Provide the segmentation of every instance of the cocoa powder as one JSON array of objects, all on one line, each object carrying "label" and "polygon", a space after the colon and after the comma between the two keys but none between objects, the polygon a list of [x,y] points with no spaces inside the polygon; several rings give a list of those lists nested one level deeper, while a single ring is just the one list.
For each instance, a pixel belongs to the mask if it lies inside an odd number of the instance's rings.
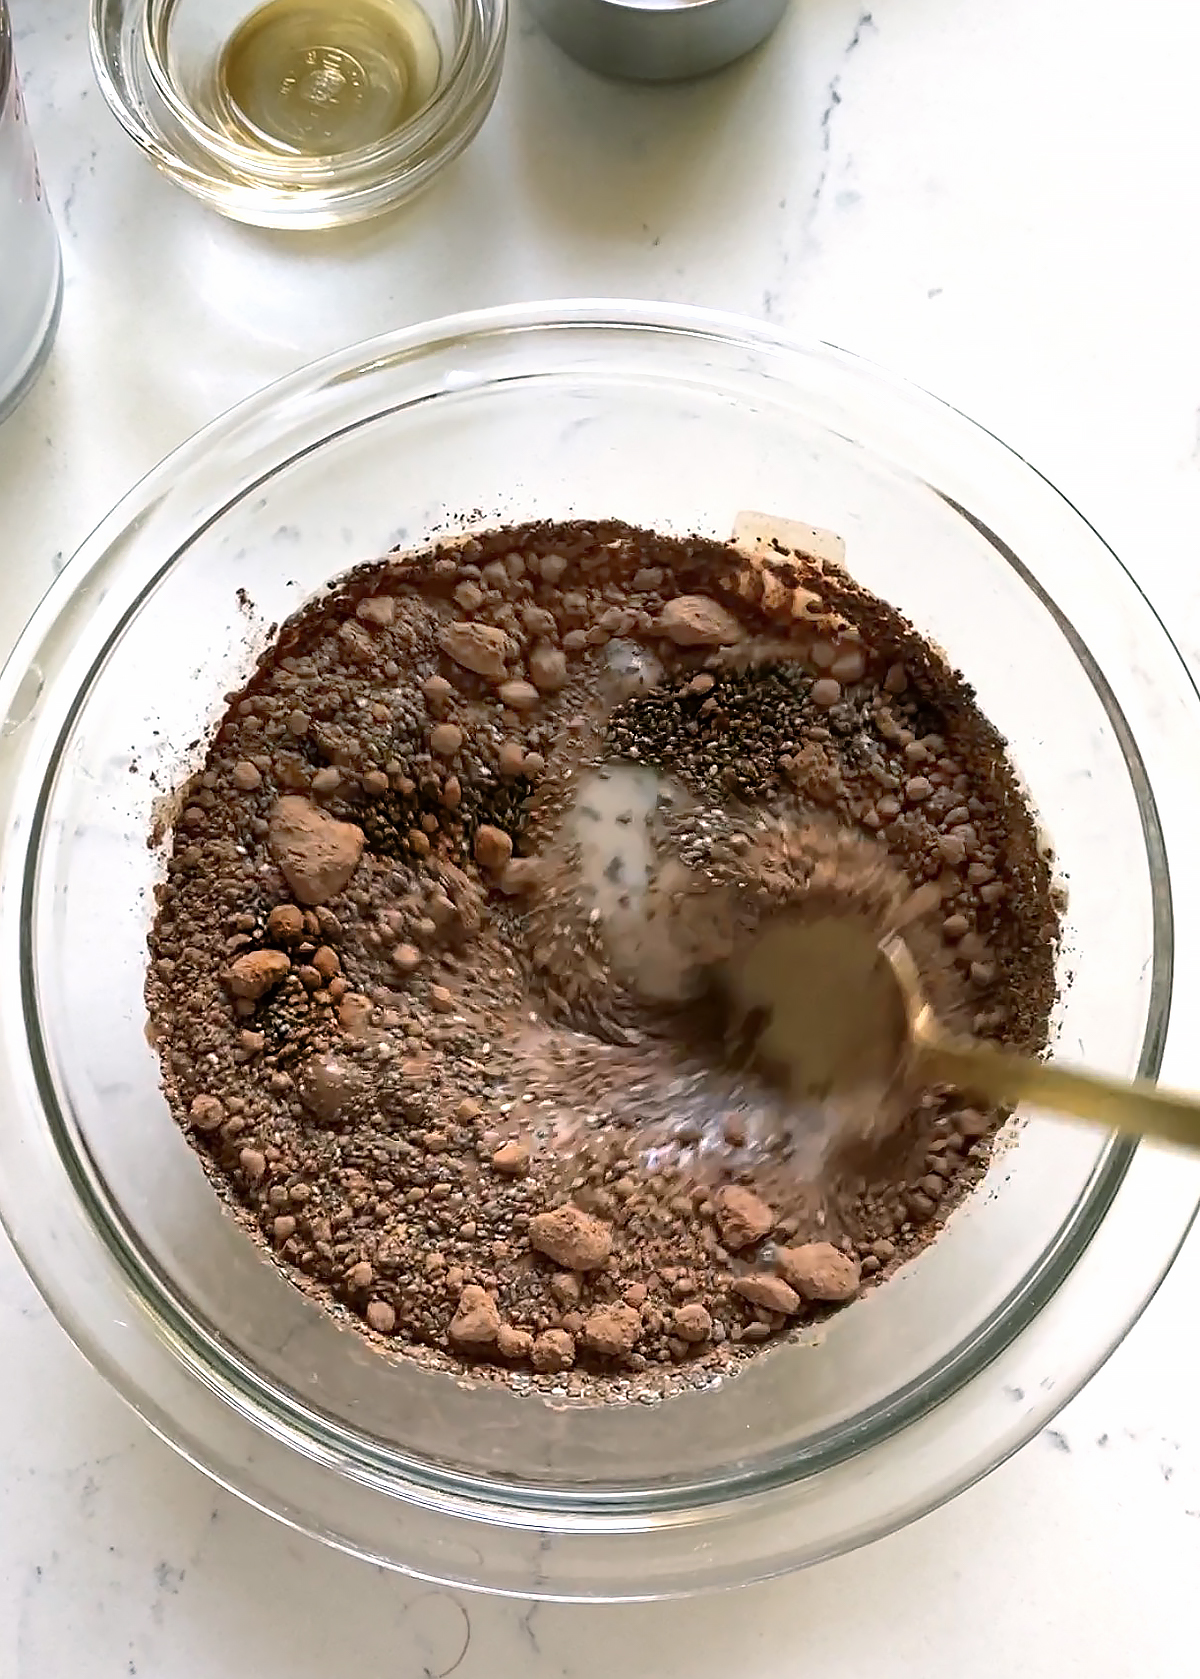
[{"label": "cocoa powder", "polygon": [[[1046,1042],[1059,920],[1036,829],[1000,741],[962,681],[901,617],[829,564],[600,523],[506,529],[360,568],[285,624],[216,729],[202,769],[184,786],[151,940],[147,996],[169,1104],[229,1206],[298,1286],[381,1344],[440,1368],[593,1399],[621,1400],[705,1383],[886,1276],[927,1241],[984,1171],[999,1114],[981,1114],[948,1088],[920,1092],[894,1133],[841,1147],[817,1175],[801,1170],[791,1121],[768,1086],[732,1074],[705,995],[661,999],[716,949],[703,895],[720,888],[737,918],[796,902],[914,903],[911,937],[948,1008],[979,1033],[1035,1051]],[[662,916],[672,960],[655,975],[615,959],[624,880],[583,890],[578,855],[588,822],[577,791],[618,764],[658,777],[646,817],[647,901]],[[644,819],[620,808],[614,832]]]}]

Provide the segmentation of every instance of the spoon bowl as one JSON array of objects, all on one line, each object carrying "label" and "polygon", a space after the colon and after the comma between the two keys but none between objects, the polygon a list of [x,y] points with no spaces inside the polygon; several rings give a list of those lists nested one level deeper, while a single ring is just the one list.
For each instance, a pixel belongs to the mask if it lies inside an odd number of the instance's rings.
[{"label": "spoon bowl", "polygon": [[775,1071],[805,1115],[817,1101],[862,1133],[889,1130],[915,1089],[954,1085],[989,1105],[1009,1107],[1025,1101],[1067,1118],[1099,1124],[1117,1132],[1200,1150],[1200,1097],[1161,1089],[1148,1079],[1125,1080],[1044,1061],[945,1028],[927,998],[919,968],[902,933],[879,934],[862,916],[823,915],[815,919],[783,918],[767,922],[749,947],[730,968],[727,986],[736,1015],[759,1022],[756,1052]]}]

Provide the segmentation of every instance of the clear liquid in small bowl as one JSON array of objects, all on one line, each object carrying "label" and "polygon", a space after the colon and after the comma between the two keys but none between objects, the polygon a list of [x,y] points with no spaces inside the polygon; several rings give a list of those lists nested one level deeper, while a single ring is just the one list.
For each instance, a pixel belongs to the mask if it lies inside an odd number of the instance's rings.
[{"label": "clear liquid in small bowl", "polygon": [[214,112],[231,136],[272,154],[318,157],[341,154],[369,146],[392,135],[426,105],[436,89],[441,71],[441,51],[432,22],[416,0],[268,0],[237,27],[222,49],[215,68]]}]

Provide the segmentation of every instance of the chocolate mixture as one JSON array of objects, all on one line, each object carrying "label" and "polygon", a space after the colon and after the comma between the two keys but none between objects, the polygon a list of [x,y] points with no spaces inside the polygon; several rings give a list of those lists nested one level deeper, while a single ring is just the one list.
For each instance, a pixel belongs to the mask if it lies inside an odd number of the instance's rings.
[{"label": "chocolate mixture", "polygon": [[781,1334],[819,1318],[916,1252],[985,1169],[998,1114],[978,1112],[949,1088],[922,1092],[888,1137],[806,1144],[805,1122],[735,1053],[705,983],[719,893],[736,923],[836,899],[903,921],[945,1008],[981,1034],[1034,1051],[1046,1042],[1058,924],[1049,872],[1001,742],[961,681],[903,620],[825,559],[666,537],[612,523],[507,529],[361,568],[288,621],[230,706],[183,798],[152,935],[147,999],[168,1100],[222,1195],[295,1281],[367,1334],[432,1366],[595,1399],[646,1397],[709,1381]]}]

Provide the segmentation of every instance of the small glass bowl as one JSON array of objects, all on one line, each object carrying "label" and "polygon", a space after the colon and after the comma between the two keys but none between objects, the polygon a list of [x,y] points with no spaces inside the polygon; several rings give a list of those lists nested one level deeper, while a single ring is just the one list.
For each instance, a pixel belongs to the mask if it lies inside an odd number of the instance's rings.
[{"label": "small glass bowl", "polygon": [[228,1214],[168,1110],[144,1026],[145,941],[163,861],[147,836],[277,623],[355,562],[450,531],[535,519],[619,517],[668,532],[727,537],[741,508],[800,518],[845,534],[851,571],[943,648],[1007,739],[1070,888],[1055,1029],[1065,1053],[1109,1071],[1200,1085],[1200,870],[1200,701],[1168,634],[1129,576],[1086,521],[1032,468],[954,411],[847,354],[796,344],[754,323],[659,304],[570,303],[523,306],[425,324],[339,352],[247,401],[183,446],[127,496],[52,585],[0,680],[0,1215],[53,1310],[88,1357],[165,1439],[247,1500],[330,1542],[421,1576],[525,1596],[596,1599],[661,1596],[763,1577],[864,1544],[949,1498],[1040,1430],[1114,1348],[1154,1291],[1190,1226],[1200,1194],[1200,1159],[1032,1114],[1013,1126],[980,1185],[918,1258],[824,1325],[819,1339],[778,1345],[731,1380],[654,1405],[592,1407],[463,1380],[382,1354],[299,1291]]},{"label": "small glass bowl", "polygon": [[249,0],[91,0],[90,52],[101,91],[123,127],[167,176],[227,217],[254,225],[291,229],[332,227],[366,219],[394,208],[418,194],[466,147],[483,123],[497,92],[507,30],[508,0],[420,0],[439,43],[441,64],[436,87],[424,106],[382,139],[345,151],[310,156],[254,144],[220,119],[213,93],[215,66],[230,35],[260,7]]}]

